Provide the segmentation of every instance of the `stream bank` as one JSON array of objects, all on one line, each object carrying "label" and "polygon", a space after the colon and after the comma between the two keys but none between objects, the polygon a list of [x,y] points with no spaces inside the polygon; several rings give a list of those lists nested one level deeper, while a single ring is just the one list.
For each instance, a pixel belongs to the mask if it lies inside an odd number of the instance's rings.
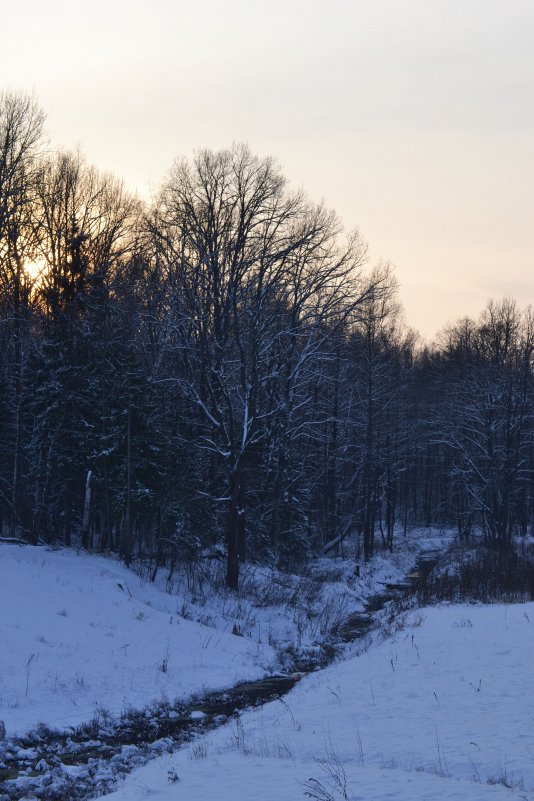
[{"label": "stream bank", "polygon": [[272,700],[282,698],[304,674],[324,667],[334,658],[343,644],[363,638],[377,623],[378,614],[393,600],[411,596],[423,586],[427,576],[439,557],[440,551],[426,551],[419,556],[415,567],[401,582],[385,584],[381,593],[370,598],[364,611],[349,616],[337,630],[333,647],[324,650],[313,661],[295,662],[291,672],[269,676],[257,681],[240,684],[227,691],[210,693],[185,704],[172,705],[163,703],[142,711],[126,711],[118,720],[102,713],[87,724],[59,733],[40,726],[25,736],[0,743],[0,801],[20,801],[24,799],[38,799],[42,801],[82,801],[103,795],[115,788],[119,779],[134,768],[161,754],[171,752],[208,730],[218,726],[247,707],[260,705]]}]

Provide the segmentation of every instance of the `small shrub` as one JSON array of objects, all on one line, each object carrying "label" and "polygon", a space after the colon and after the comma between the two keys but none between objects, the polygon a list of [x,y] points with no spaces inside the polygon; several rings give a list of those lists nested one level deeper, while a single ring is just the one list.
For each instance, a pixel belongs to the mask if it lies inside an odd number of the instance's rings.
[{"label": "small shrub", "polygon": [[207,743],[204,739],[193,745],[189,752],[189,758],[192,760],[201,760],[207,758],[208,752],[208,748]]},{"label": "small shrub", "polygon": [[326,778],[323,781],[316,778],[311,778],[304,782],[304,795],[316,801],[337,801],[337,799],[342,799],[342,801],[348,801],[349,798],[347,790],[347,779],[345,771],[340,759],[335,753],[330,750],[326,758],[317,761]]}]

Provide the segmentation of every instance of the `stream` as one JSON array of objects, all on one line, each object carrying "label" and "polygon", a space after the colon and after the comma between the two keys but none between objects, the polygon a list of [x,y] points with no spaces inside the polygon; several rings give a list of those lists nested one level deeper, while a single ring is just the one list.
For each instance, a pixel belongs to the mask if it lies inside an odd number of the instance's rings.
[{"label": "stream", "polygon": [[[201,733],[218,726],[247,707],[260,705],[284,696],[304,674],[325,666],[324,659],[296,673],[272,675],[258,681],[242,683],[227,691],[210,693],[183,705],[162,705],[146,710],[125,712],[119,720],[103,715],[88,723],[63,733],[53,732],[42,726],[23,736],[0,742],[0,801],[20,801],[28,799],[43,801],[87,801],[116,789],[117,782],[131,770],[164,753],[172,752]],[[382,592],[368,600],[364,611],[350,615],[336,633],[339,645],[362,639],[377,623],[377,614],[392,600],[412,595],[420,589],[440,556],[439,550],[421,552],[414,568],[398,583],[386,583]]]}]

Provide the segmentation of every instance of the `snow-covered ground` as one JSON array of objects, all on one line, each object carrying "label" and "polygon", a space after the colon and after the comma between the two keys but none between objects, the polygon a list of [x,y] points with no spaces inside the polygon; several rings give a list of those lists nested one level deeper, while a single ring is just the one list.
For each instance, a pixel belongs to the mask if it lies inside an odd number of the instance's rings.
[{"label": "snow-covered ground", "polygon": [[59,729],[90,721],[101,709],[116,715],[129,708],[141,709],[155,702],[182,700],[210,690],[228,688],[240,681],[260,678],[286,665],[295,648],[315,652],[333,626],[352,611],[362,609],[365,598],[381,589],[381,582],[400,579],[413,561],[416,550],[427,542],[420,536],[411,536],[392,557],[379,556],[354,579],[354,560],[322,559],[315,566],[316,575],[298,576],[252,567],[243,571],[243,590],[237,595],[214,587],[213,569],[207,567],[175,575],[170,583],[162,569],[153,583],[111,557],[0,542],[0,717],[10,735],[23,732],[42,722]]},{"label": "snow-covered ground", "polygon": [[129,707],[142,708],[156,700],[186,698],[194,693],[231,686],[240,680],[261,677],[275,665],[275,651],[270,645],[195,623],[180,616],[180,599],[139,578],[115,560],[66,550],[54,551],[39,547],[0,544],[0,717],[5,723],[8,735],[29,729],[41,721],[54,728],[62,728],[88,721],[102,708],[116,714]]},{"label": "snow-covered ground", "polygon": [[[135,769],[109,798],[113,801],[159,800],[294,801],[308,797],[320,801],[431,801],[534,800],[534,603],[510,605],[446,605],[407,612],[390,623],[388,635],[376,631],[366,651],[360,642],[347,646],[338,662],[304,677],[283,699],[245,713],[183,747]],[[40,721],[60,729],[88,721],[102,708],[116,714],[130,707],[141,709],[163,699],[180,700],[277,671],[293,643],[303,651],[317,649],[337,620],[357,609],[387,581],[398,581],[411,566],[417,549],[435,547],[448,537],[417,532],[392,556],[381,554],[356,577],[353,560],[321,559],[306,576],[282,574],[263,568],[247,569],[243,576],[243,592],[237,595],[223,591],[212,573],[178,574],[169,582],[163,570],[153,584],[109,557],[0,543],[0,719],[5,722],[8,737],[32,728]],[[76,776],[76,767],[63,768]]]},{"label": "snow-covered ground", "polygon": [[118,791],[106,797],[111,801],[144,799],[201,801],[216,798],[220,801],[294,801],[307,796],[322,801],[385,801],[391,799],[398,801],[499,801],[534,798],[534,603],[503,606],[444,606],[408,613],[393,635],[371,646],[367,651],[303,678],[285,698],[244,714],[178,752],[156,760],[133,772]]}]

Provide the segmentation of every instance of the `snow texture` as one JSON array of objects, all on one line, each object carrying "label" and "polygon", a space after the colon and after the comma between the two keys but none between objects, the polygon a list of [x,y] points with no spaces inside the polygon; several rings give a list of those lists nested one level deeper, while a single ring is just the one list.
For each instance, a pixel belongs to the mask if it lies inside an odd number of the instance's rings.
[{"label": "snow texture", "polygon": [[[531,699],[534,695],[534,604],[506,606],[444,606],[411,613],[397,622],[399,631],[366,651],[304,678],[284,699],[250,711],[177,753],[157,759],[132,773],[120,789],[107,797],[112,801],[134,801],[148,796],[163,801],[179,798],[195,801],[217,798],[221,801],[294,801],[305,796],[311,778],[319,781],[334,801],[342,798],[343,773],[346,778],[346,798],[352,801],[435,801],[511,801],[534,798],[534,730]],[[338,783],[330,775],[340,763]]]},{"label": "snow texture", "polygon": [[114,559],[63,550],[55,551],[37,547],[0,544],[0,720],[4,721],[8,736],[26,731],[42,721],[50,727],[62,729],[89,721],[102,708],[116,715],[130,707],[141,708],[161,699],[186,699],[195,693],[232,686],[240,680],[259,678],[269,672],[274,661],[274,651],[270,646],[187,620],[180,615],[179,599],[140,579]]},{"label": "snow texture", "polygon": [[[304,677],[283,699],[246,712],[172,754],[154,744],[155,759],[132,772],[121,787],[107,797],[113,801],[135,801],[143,798],[234,801],[291,801],[308,796],[323,801],[431,801],[438,799],[465,801],[534,799],[534,723],[531,700],[534,695],[534,603],[511,605],[447,605],[408,612],[395,618],[387,634],[374,634],[366,651],[359,642],[346,646],[342,660]],[[230,687],[240,680],[260,678],[278,667],[281,647],[299,637],[302,645],[311,646],[321,639],[319,618],[304,631],[298,614],[292,616],[286,604],[255,604],[243,596],[230,603],[229,596],[213,594],[196,600],[177,584],[165,593],[163,575],[159,585],[146,582],[112,558],[5,543],[0,544],[0,720],[5,721],[7,736],[33,728],[39,721],[61,729],[85,722],[104,707],[116,715],[129,707],[143,708],[160,699],[184,699],[210,689]],[[409,546],[391,559],[380,556],[356,579],[351,562],[324,558],[314,568],[322,583],[321,606],[342,598],[330,617],[357,609],[386,581],[397,581],[414,558]],[[263,568],[243,576],[258,598],[281,577]],[[298,577],[284,576],[283,581],[300,588]],[[246,637],[231,634],[237,623]],[[437,538],[430,538],[423,547],[435,547]],[[191,716],[202,727],[202,713]],[[64,768],[74,774],[84,768]]]},{"label": "snow texture", "polygon": [[[410,565],[422,541],[420,537],[404,542],[402,551],[389,558],[378,557],[355,578],[353,560],[322,559],[316,563],[316,579],[277,573],[267,568],[248,568],[243,571],[243,591],[238,595],[214,590],[197,576],[192,587],[178,574],[170,585],[162,570],[154,583],[144,580],[113,557],[0,542],[0,720],[5,722],[8,737],[25,732],[41,722],[60,730],[89,721],[102,709],[116,716],[128,708],[142,709],[154,702],[181,700],[212,690],[229,688],[240,681],[259,679],[280,667],[284,649],[294,646],[315,651],[333,626],[351,612],[363,609],[365,598],[381,590],[384,582],[399,580]],[[312,596],[304,604],[302,594]],[[423,544],[442,542],[435,538]]]}]

